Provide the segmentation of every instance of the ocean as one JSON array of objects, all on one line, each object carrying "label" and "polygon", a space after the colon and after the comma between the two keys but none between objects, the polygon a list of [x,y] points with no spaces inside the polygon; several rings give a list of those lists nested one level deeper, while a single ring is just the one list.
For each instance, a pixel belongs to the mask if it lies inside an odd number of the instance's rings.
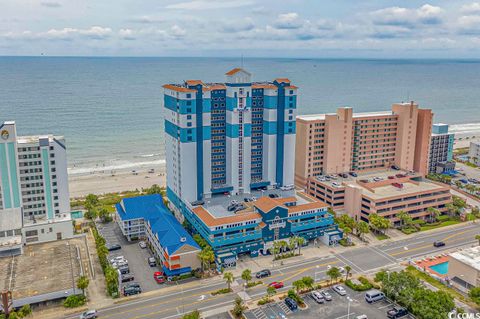
[{"label": "ocean", "polygon": [[[224,58],[128,58],[78,57],[0,57],[0,121],[16,120],[18,134],[23,135],[52,133],[65,136],[67,143],[70,174],[87,174],[96,170],[130,170],[164,163],[163,112],[162,84],[178,83],[188,79],[201,79],[208,82],[223,81],[225,72],[241,64],[240,59]],[[270,80],[279,77],[287,77],[299,87],[298,114],[334,112],[338,106],[352,106],[356,112],[388,110],[392,103],[414,100],[422,107],[432,108],[435,114],[435,121],[451,124],[452,131],[462,134],[480,134],[480,60],[381,60],[337,59],[243,59],[244,68],[252,73],[255,81]]]}]

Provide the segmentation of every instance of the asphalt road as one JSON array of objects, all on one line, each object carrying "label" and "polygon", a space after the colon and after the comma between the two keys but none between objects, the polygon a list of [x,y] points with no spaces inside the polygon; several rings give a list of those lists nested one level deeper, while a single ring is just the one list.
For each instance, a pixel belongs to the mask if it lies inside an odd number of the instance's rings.
[{"label": "asphalt road", "polygon": [[[252,299],[265,295],[267,285],[273,281],[283,281],[286,286],[279,291],[288,290],[291,286],[292,282],[304,276],[310,276],[319,280],[326,278],[327,266],[342,266],[349,264],[355,273],[373,273],[382,268],[401,269],[400,262],[421,256],[439,254],[459,247],[470,246],[478,242],[474,239],[475,235],[480,233],[480,224],[467,224],[443,231],[427,234],[418,234],[401,241],[386,243],[382,245],[355,248],[339,254],[334,253],[330,256],[303,261],[292,265],[277,268],[272,271],[272,276],[263,280],[264,284],[248,289],[247,293]],[[168,294],[152,297],[145,297],[130,301],[103,309],[98,309],[100,319],[106,318],[113,319],[138,319],[179,318],[184,314],[195,310],[206,311],[229,307],[237,295],[232,293],[224,295],[211,296],[211,292],[226,287],[224,280],[219,279],[200,281],[194,288],[183,288],[181,284],[175,291]],[[441,240],[446,243],[446,247],[436,248],[431,244],[437,240]],[[235,283],[242,285],[243,281],[237,278]],[[78,318],[76,315],[67,318]]]}]

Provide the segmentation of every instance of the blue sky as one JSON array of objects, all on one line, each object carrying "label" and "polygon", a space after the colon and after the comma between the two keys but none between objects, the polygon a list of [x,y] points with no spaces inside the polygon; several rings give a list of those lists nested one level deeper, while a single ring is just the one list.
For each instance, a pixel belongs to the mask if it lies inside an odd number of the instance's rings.
[{"label": "blue sky", "polygon": [[0,55],[44,55],[145,56],[225,56],[266,57],[325,57],[414,58],[418,57],[449,58],[480,58],[480,1],[448,0],[438,1],[396,0],[337,0],[333,1],[319,0],[175,0],[0,0]]}]

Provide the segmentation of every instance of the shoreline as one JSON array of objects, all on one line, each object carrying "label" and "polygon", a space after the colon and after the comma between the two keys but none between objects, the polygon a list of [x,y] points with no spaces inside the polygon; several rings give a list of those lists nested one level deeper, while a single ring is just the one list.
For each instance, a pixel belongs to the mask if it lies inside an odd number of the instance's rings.
[{"label": "shoreline", "polygon": [[[110,173],[94,173],[87,175],[74,175],[69,176],[69,181],[70,199],[87,196],[90,193],[98,195],[102,195],[106,193],[121,192],[150,187],[154,184],[157,184],[162,187],[166,187],[166,177],[165,173],[166,169],[165,165],[153,165],[147,169],[137,169],[135,174],[131,171],[122,171],[118,172],[113,175]],[[154,169],[154,173],[149,173],[149,169]]]},{"label": "shoreline", "polygon": [[[69,186],[71,199],[85,196],[91,193],[99,195],[116,192],[131,191],[138,189],[151,187],[154,183],[162,187],[166,187],[166,163],[157,164],[142,165],[137,168],[133,168],[115,171],[114,176],[110,172],[106,170],[102,172],[94,172],[87,174],[69,175]],[[475,141],[480,141],[480,134],[472,135],[460,134],[455,138],[454,149],[469,147],[470,142]],[[150,168],[154,170],[154,173],[149,173]],[[134,175],[133,171],[137,172]]]}]

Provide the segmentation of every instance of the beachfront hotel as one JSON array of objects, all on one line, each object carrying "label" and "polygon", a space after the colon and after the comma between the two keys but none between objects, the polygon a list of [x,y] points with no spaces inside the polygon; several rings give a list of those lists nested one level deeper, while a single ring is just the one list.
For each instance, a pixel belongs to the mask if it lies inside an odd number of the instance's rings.
[{"label": "beachfront hotel", "polygon": [[15,122],[4,122],[0,127],[0,256],[21,253],[23,244],[43,242],[73,237],[73,230],[70,213],[66,151],[64,138],[50,135],[42,136],[17,136]]},{"label": "beachfront hotel", "polygon": [[453,160],[453,153],[454,139],[455,137],[453,133],[449,133],[449,128],[448,124],[434,124],[432,128],[431,142],[430,144],[428,173],[448,173],[453,171],[455,167],[455,163]]},{"label": "beachfront hotel", "polygon": [[341,234],[334,224],[326,205],[305,194],[298,194],[294,189],[294,152],[295,148],[297,88],[287,78],[279,78],[269,82],[252,82],[250,73],[240,68],[236,68],[226,73],[226,83],[206,83],[199,80],[188,80],[181,84],[168,84],[163,86],[165,90],[164,98],[167,165],[167,196],[178,217],[187,220],[193,232],[200,233],[215,250],[219,263],[225,266],[234,264],[239,254],[257,255],[266,252],[272,245],[273,240],[297,235],[310,239],[321,238],[328,243],[341,238]]},{"label": "beachfront hotel", "polygon": [[369,215],[374,213],[387,218],[395,225],[400,222],[396,216],[400,211],[408,212],[413,219],[425,219],[430,218],[429,207],[437,208],[441,213],[446,212],[446,205],[452,201],[448,187],[426,180],[424,177],[428,170],[433,113],[428,109],[420,109],[416,103],[393,104],[391,111],[364,113],[353,113],[352,108],[339,108],[335,114],[306,115],[297,117],[297,139],[295,180],[297,185],[304,188],[308,194],[324,202],[340,213],[347,213],[357,220],[369,221]]}]

